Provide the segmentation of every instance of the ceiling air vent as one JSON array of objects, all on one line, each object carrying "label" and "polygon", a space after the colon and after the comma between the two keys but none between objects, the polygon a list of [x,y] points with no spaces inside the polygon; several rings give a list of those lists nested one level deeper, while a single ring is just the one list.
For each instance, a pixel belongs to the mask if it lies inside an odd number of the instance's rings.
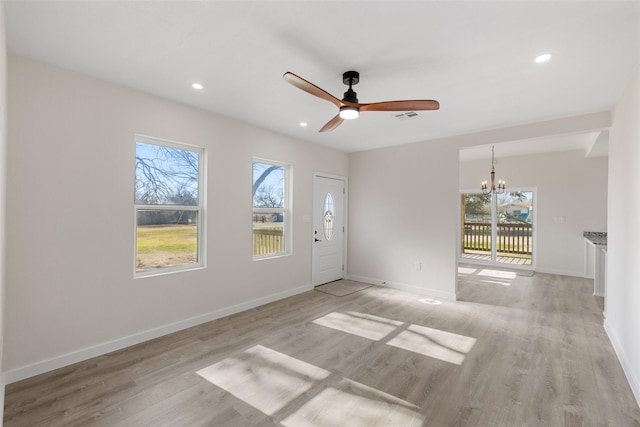
[{"label": "ceiling air vent", "polygon": [[420,116],[420,114],[416,112],[412,111],[407,112],[394,115],[395,117],[396,118],[400,120],[409,120],[414,119]]}]

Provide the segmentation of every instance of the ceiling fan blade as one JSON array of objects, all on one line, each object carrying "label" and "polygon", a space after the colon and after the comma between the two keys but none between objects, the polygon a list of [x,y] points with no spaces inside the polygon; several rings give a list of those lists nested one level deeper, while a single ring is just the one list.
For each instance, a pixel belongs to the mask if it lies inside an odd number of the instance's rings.
[{"label": "ceiling fan blade", "polygon": [[438,101],[432,100],[404,100],[400,101],[391,101],[374,103],[364,104],[360,104],[360,111],[401,111],[424,110],[438,110],[440,106]]},{"label": "ceiling fan blade", "polygon": [[308,93],[331,102],[339,108],[344,105],[340,100],[317,86],[291,72],[287,72],[282,76],[287,82],[300,89]]},{"label": "ceiling fan blade", "polygon": [[323,126],[319,131],[320,132],[326,132],[331,131],[338,127],[338,126],[345,120],[341,118],[339,114],[338,114]]}]

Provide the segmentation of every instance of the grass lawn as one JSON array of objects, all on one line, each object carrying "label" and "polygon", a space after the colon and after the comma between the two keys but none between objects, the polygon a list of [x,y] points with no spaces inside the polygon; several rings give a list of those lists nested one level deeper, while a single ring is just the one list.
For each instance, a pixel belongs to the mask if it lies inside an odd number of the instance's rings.
[{"label": "grass lawn", "polygon": [[194,225],[173,225],[156,225],[138,226],[137,231],[137,260],[136,271],[141,271],[156,268],[189,264],[197,262],[197,227]]}]

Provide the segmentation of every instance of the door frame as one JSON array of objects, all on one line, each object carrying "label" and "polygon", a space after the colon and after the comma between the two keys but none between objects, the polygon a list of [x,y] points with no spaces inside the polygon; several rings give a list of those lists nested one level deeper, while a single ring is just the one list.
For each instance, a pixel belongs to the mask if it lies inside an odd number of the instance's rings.
[{"label": "door frame", "polygon": [[[488,266],[518,269],[535,271],[538,257],[537,228],[538,216],[537,212],[538,198],[538,192],[537,187],[522,187],[519,186],[508,188],[507,191],[513,191],[532,192],[533,196],[533,214],[532,243],[533,247],[532,256],[532,264],[528,265],[505,264],[494,260],[497,249],[492,243],[492,260],[488,261],[462,258],[462,245],[463,219],[461,214],[462,210],[462,195],[467,194],[476,194],[481,192],[477,189],[463,189],[459,191],[458,202],[458,218],[459,224],[457,228],[457,253],[456,257],[458,263],[473,264]],[[495,224],[497,213],[494,208],[495,200],[496,195],[492,195],[492,224]],[[492,241],[494,243],[497,232],[497,228],[492,225]]]},{"label": "door frame", "polygon": [[348,278],[347,250],[348,232],[348,196],[349,192],[348,187],[348,177],[324,172],[314,171],[313,174],[313,181],[312,185],[313,189],[312,194],[311,208],[312,212],[310,220],[309,235],[309,243],[311,246],[311,251],[310,255],[311,259],[310,266],[310,283],[314,286],[318,286],[314,283],[313,273],[314,253],[315,249],[314,242],[314,205],[317,194],[316,193],[316,178],[325,178],[343,181],[344,187],[344,216],[343,251],[343,258],[342,262],[345,267],[343,273],[343,278]]}]

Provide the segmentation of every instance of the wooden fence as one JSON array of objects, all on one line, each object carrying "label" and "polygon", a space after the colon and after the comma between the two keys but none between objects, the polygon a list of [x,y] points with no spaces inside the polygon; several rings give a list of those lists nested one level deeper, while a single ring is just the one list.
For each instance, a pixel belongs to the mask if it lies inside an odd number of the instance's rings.
[{"label": "wooden fence", "polygon": [[[499,223],[497,226],[497,248],[498,252],[505,253],[532,255],[532,225],[525,223]],[[463,249],[486,251],[491,251],[491,224],[483,222],[464,222]]]},{"label": "wooden fence", "polygon": [[283,228],[259,228],[253,230],[253,255],[256,256],[275,253],[284,252]]}]

